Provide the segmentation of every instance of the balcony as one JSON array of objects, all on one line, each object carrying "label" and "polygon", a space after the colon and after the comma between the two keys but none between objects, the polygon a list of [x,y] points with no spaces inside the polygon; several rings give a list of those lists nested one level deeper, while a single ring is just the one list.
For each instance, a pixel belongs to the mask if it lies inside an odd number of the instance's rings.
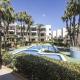
[{"label": "balcony", "polygon": [[10,32],[15,32],[15,30],[7,30]]},{"label": "balcony", "polygon": [[33,32],[37,32],[37,29],[35,28],[31,28],[30,31]]}]

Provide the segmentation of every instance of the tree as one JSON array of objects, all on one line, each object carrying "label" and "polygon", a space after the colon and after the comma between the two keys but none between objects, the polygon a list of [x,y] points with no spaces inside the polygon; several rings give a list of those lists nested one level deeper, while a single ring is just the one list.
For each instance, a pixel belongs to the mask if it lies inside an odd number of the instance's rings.
[{"label": "tree", "polygon": [[16,15],[18,21],[20,22],[21,26],[21,36],[24,41],[24,32],[25,26],[24,27],[25,23],[25,22],[27,15],[28,14],[24,11],[22,12],[18,12]]},{"label": "tree", "polygon": [[41,27],[45,25],[41,24],[38,24],[38,41],[40,42],[41,41],[40,38],[41,34],[40,36]]},{"label": "tree", "polygon": [[[72,42],[73,43],[72,46],[76,46],[76,16],[80,13],[78,11],[80,8],[79,6],[78,8],[78,6],[77,2],[78,4],[77,0],[69,0],[67,3],[67,9],[66,7],[67,14],[66,12],[68,19],[69,17],[70,23],[70,27],[68,27],[68,34],[70,34],[71,38],[70,39]],[[73,23],[72,21],[73,18]],[[77,31],[78,33],[78,30]]]},{"label": "tree", "polygon": [[2,40],[2,28],[1,30],[2,27],[1,22],[2,12],[0,10],[0,69],[2,65],[2,56],[1,52],[2,44],[1,46]]},{"label": "tree", "polygon": [[27,31],[27,36],[29,31],[29,42],[31,42],[30,37],[31,33],[31,29],[30,28],[33,23],[32,16],[28,15],[28,16],[25,22],[26,22],[27,26],[28,24]]},{"label": "tree", "polygon": [[1,10],[3,14],[2,19],[3,24],[4,22],[4,33],[5,33],[4,37],[5,47],[5,51],[6,49],[6,45],[8,41],[9,40],[7,40],[9,36],[8,37],[9,24],[13,22],[14,20],[14,11],[12,6],[11,5],[10,0],[0,0],[2,1],[2,5],[1,3],[0,7],[3,9]]},{"label": "tree", "polygon": [[[78,22],[77,33],[77,39],[79,34],[80,34],[80,0],[78,0],[77,5],[77,11],[79,18],[78,17]],[[77,44],[79,47],[78,43]]]},{"label": "tree", "polygon": [[[33,21],[32,20],[32,16],[31,16],[24,11],[22,12],[17,13],[17,18],[18,20],[21,24],[21,35],[23,38],[24,34],[23,34],[25,30],[25,24],[29,25],[28,26],[26,31],[28,34],[28,30],[30,34],[30,26],[32,25]],[[30,37],[30,35],[28,36]],[[29,39],[30,42],[30,38]]]},{"label": "tree", "polygon": [[[3,35],[6,35],[7,34],[8,35],[8,30],[9,24],[12,20],[12,13],[13,9],[10,4],[10,0],[1,0],[0,2],[0,26],[2,29],[2,23],[1,25],[2,22],[6,22],[7,24],[6,25],[8,26],[5,26],[4,34],[5,33],[7,33]],[[1,31],[0,33],[0,62],[1,60]],[[6,37],[8,36],[6,36],[4,36]],[[2,14],[2,15],[1,16],[1,14]],[[4,23],[4,24],[5,24],[5,23]]]}]

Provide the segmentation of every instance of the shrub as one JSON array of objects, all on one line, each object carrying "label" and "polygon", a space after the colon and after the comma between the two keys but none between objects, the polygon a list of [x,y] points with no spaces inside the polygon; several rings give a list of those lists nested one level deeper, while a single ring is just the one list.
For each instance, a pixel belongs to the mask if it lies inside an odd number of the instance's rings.
[{"label": "shrub", "polygon": [[26,77],[32,78],[29,80],[80,80],[80,65],[78,64],[69,63],[61,61],[51,60],[47,59],[43,57],[40,57],[31,55],[27,55],[19,54],[21,55],[17,55],[14,60],[14,65],[20,73],[22,73],[26,75],[28,76]]},{"label": "shrub", "polygon": [[3,63],[4,65],[8,65],[12,63],[12,58],[13,60],[12,55],[12,54],[6,52],[6,53],[3,54],[2,59],[3,59]]}]

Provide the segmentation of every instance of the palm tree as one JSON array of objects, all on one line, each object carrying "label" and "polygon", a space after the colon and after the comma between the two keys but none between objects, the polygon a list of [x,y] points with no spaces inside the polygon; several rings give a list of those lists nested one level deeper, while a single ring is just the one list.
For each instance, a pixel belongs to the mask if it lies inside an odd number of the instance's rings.
[{"label": "palm tree", "polygon": [[[8,41],[7,40],[9,37],[8,32],[9,28],[9,24],[13,22],[14,22],[15,18],[14,20],[13,12],[13,8],[9,6],[4,13],[3,19],[5,24],[6,21],[5,30],[5,38],[6,42],[5,40],[5,46]],[[6,15],[6,13],[7,13],[7,14]]]},{"label": "palm tree", "polygon": [[[2,63],[2,56],[1,51],[2,45],[1,47],[2,39],[2,33],[1,35],[2,31],[0,30],[0,67],[1,69]],[[2,12],[0,10],[0,29],[2,28],[1,22]]]},{"label": "palm tree", "polygon": [[[21,34],[22,40],[24,38],[23,27],[25,21],[26,15],[25,11],[21,12],[19,12],[15,15],[17,15],[17,20],[20,22],[21,26]],[[22,44],[22,43],[21,42],[21,44]]]},{"label": "palm tree", "polygon": [[[2,14],[2,16],[0,16],[0,27],[1,25],[2,27],[1,22],[7,22],[8,25],[6,27],[6,31],[3,33],[7,32],[5,33],[8,34],[8,28],[9,24],[12,20],[12,19],[11,15],[12,17],[11,10],[12,12],[12,7],[10,5],[10,0],[1,0],[0,3],[0,11]],[[1,60],[1,34],[0,36],[0,62]],[[6,35],[5,37],[7,37]]]},{"label": "palm tree", "polygon": [[[27,32],[29,31],[30,33],[30,26],[32,25],[33,21],[32,20],[32,16],[30,16],[24,11],[22,12],[17,13],[17,18],[18,20],[21,24],[21,35],[24,39],[23,35],[24,37],[24,33],[25,29],[24,31],[25,27],[25,23],[26,24],[28,25]],[[30,42],[30,37],[29,40]]]},{"label": "palm tree", "polygon": [[27,26],[28,24],[27,31],[27,36],[29,31],[29,42],[31,42],[30,37],[31,33],[31,29],[30,28],[33,23],[32,16],[28,15],[28,16],[25,22],[26,22]]},{"label": "palm tree", "polygon": [[63,22],[66,22],[66,28],[68,32],[68,34],[67,38],[69,35],[70,39],[70,46],[72,41],[71,40],[71,30],[69,26],[69,19],[70,21],[70,26],[71,24],[71,18],[69,16],[69,12],[68,14],[67,9],[64,13],[64,16],[62,18]]},{"label": "palm tree", "polygon": [[[67,32],[70,33],[71,33],[72,37],[73,38],[71,38],[73,42],[73,46],[76,46],[76,37],[75,39],[76,33],[76,26],[75,28],[76,24],[75,26],[76,18],[76,16],[78,13],[77,9],[78,11],[78,6],[76,0],[69,0],[67,6],[67,17],[69,18],[70,22],[70,31]],[[73,17],[73,21],[72,23],[72,19]],[[72,26],[72,27],[71,28],[71,26]]]},{"label": "palm tree", "polygon": [[40,37],[41,35],[40,36],[41,26],[45,26],[42,24],[38,24],[38,40],[40,43]]},{"label": "palm tree", "polygon": [[14,11],[12,6],[11,5],[10,0],[1,0],[2,2],[1,1],[2,5],[1,3],[0,7],[2,7],[3,17],[2,15],[2,20],[4,23],[4,33],[5,33],[4,37],[5,47],[5,51],[6,49],[6,45],[8,41],[7,42],[8,36],[8,34],[9,24],[14,21],[14,14],[13,16]]},{"label": "palm tree", "polygon": [[[77,39],[79,34],[80,34],[80,0],[78,0],[77,5],[77,11],[79,18],[78,17],[78,22],[77,33]],[[77,41],[77,46],[79,46],[78,43]]]}]

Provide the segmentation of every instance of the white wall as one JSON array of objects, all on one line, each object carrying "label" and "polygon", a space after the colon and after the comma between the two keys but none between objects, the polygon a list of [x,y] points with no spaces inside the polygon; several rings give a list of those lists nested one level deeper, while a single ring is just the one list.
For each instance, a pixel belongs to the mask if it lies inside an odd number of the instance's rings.
[{"label": "white wall", "polygon": [[57,35],[56,31],[52,31],[54,32],[52,34],[53,38],[57,37]]},{"label": "white wall", "polygon": [[65,37],[68,33],[66,28],[63,28],[63,37]]},{"label": "white wall", "polygon": [[57,32],[57,37],[58,39],[61,35],[62,37],[62,29],[58,29]]},{"label": "white wall", "polygon": [[52,34],[50,28],[51,30],[51,25],[45,25],[46,31],[46,40],[47,40],[51,39],[51,35],[49,34]]}]

